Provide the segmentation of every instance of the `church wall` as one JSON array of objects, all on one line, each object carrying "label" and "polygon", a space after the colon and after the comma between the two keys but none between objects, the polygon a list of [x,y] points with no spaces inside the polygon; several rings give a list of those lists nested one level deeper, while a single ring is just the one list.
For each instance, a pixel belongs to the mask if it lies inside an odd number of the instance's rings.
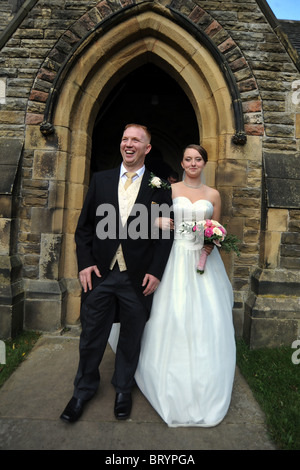
[{"label": "church wall", "polygon": [[[299,333],[299,286],[300,206],[299,201],[300,101],[298,94],[300,73],[256,2],[184,1],[177,0],[172,2],[136,2],[141,5],[154,4],[161,15],[178,13],[206,34],[228,63],[237,85],[241,99],[247,140],[244,146],[232,142],[233,135],[214,121],[212,127],[218,134],[217,144],[208,130],[203,133],[204,143],[214,149],[207,179],[220,190],[223,201],[223,217],[242,241],[240,258],[234,260],[232,254],[223,257],[235,291],[235,327],[238,335],[244,334],[252,347],[292,343]],[[78,283],[74,278],[75,267],[69,256],[74,228],[87,186],[91,143],[90,132],[76,124],[76,136],[72,135],[72,130],[60,123],[54,135],[41,134],[40,125],[44,119],[48,98],[60,70],[67,70],[72,50],[83,48],[100,21],[106,20],[102,30],[109,27],[110,15],[132,3],[101,1],[37,1],[0,52],[0,104],[0,164],[3,170],[0,185],[0,203],[14,209],[2,213],[1,227],[4,235],[0,248],[3,281],[0,328],[4,337],[21,328],[23,312],[25,316],[25,327],[50,331],[64,326],[66,312],[78,308]],[[215,88],[214,97],[217,108],[222,109],[222,97]],[[66,106],[77,108],[65,95]],[[78,85],[72,82],[68,92]],[[199,114],[199,126],[204,125]],[[68,321],[77,321],[76,315]]]}]

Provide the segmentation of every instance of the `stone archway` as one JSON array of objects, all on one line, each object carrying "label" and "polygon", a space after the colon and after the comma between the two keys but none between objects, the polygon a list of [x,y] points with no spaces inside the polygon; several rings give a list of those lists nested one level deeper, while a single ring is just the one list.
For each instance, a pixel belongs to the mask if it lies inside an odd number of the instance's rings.
[{"label": "stone archway", "polygon": [[[207,177],[209,184],[215,185],[215,171],[219,155],[219,150],[235,134],[234,119],[230,94],[224,78],[216,62],[208,51],[183,29],[168,19],[153,12],[147,12],[126,21],[109,31],[91,45],[72,69],[61,92],[57,105],[53,123],[57,132],[70,132],[69,156],[63,232],[64,236],[61,276],[66,282],[68,295],[67,306],[67,323],[76,320],[71,312],[79,312],[75,305],[79,303],[79,288],[76,289],[77,277],[77,269],[74,252],[73,236],[78,215],[81,209],[89,178],[92,130],[96,117],[108,94],[126,75],[140,66],[150,62],[158,66],[176,80],[189,99],[194,110],[197,121],[202,144],[207,148],[210,156]],[[130,37],[136,38],[130,42]]]},{"label": "stone archway", "polygon": [[[74,242],[74,232],[89,182],[93,128],[98,114],[110,93],[124,78],[143,65],[151,63],[158,67],[178,83],[193,108],[202,145],[207,149],[210,157],[206,173],[206,183],[218,187],[230,202],[232,195],[231,163],[227,155],[234,158],[240,186],[245,182],[246,162],[242,148],[234,149],[231,142],[236,130],[232,96],[222,70],[209,50],[184,28],[176,23],[169,12],[164,11],[164,16],[155,11],[143,11],[116,24],[110,29],[106,28],[102,35],[82,45],[80,56],[66,72],[56,100],[53,118],[54,133],[47,136],[37,135],[39,131],[36,126],[28,126],[26,144],[27,148],[34,149],[34,159],[33,170],[36,178],[42,178],[47,173],[47,164],[56,166],[49,191],[49,198],[53,204],[50,221],[46,220],[49,234],[44,234],[44,252],[49,254],[49,247],[60,246],[60,250],[55,259],[54,267],[50,273],[46,259],[42,271],[44,280],[51,278],[50,292],[56,291],[55,297],[43,300],[44,310],[56,323],[62,320],[69,324],[76,323],[79,315],[80,293]],[[31,310],[32,294],[25,309],[25,323]],[[235,218],[235,227],[242,231],[243,218]],[[225,216],[228,223],[232,216],[229,203]],[[231,277],[233,272],[233,263],[230,258],[227,265]],[[39,281],[35,281],[37,293],[40,299]],[[218,177],[217,166],[222,167],[222,177]],[[240,165],[236,161],[237,154],[242,155]],[[50,311],[45,307],[48,301]]]}]

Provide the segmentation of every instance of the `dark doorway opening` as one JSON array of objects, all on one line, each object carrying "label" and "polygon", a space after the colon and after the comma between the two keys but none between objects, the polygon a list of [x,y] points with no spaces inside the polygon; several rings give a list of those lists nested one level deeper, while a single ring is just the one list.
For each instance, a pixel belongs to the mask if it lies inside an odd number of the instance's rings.
[{"label": "dark doorway opening", "polygon": [[194,110],[186,95],[176,81],[160,68],[150,63],[142,66],[129,74],[114,88],[105,101],[96,119],[93,134],[91,172],[117,167],[122,162],[119,148],[124,126],[129,123],[137,123],[145,125],[149,128],[152,134],[152,148],[146,160],[146,166],[158,176],[166,179],[171,170],[176,170],[181,178],[181,168],[180,163],[184,147],[191,143],[199,143],[199,130]]}]

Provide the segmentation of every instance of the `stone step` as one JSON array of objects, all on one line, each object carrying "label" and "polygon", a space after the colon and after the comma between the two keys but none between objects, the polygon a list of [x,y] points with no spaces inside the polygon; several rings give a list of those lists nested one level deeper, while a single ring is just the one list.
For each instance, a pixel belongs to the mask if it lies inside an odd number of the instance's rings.
[{"label": "stone step", "polygon": [[[286,269],[282,268],[275,271],[271,270],[258,268],[251,277],[251,289],[254,294],[266,296],[269,295],[275,297],[285,296],[300,297],[300,271],[297,269]],[[299,259],[295,259],[296,262],[299,262]]]},{"label": "stone step", "polygon": [[251,307],[251,316],[255,318],[263,318],[265,319],[270,318],[287,319],[291,319],[300,320],[300,297],[289,297],[287,302],[287,297],[283,296],[256,296],[252,293],[248,298],[246,304]]},{"label": "stone step", "polygon": [[251,349],[266,348],[276,348],[284,345],[290,347],[297,338],[299,334],[300,318],[300,298],[284,297],[277,297],[257,296],[252,292],[245,303],[245,312],[243,328],[243,337]]}]

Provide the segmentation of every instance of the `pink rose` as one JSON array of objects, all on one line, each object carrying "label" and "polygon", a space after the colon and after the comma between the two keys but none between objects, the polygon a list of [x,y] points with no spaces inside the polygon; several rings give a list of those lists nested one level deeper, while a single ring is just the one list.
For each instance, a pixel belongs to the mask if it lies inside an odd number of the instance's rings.
[{"label": "pink rose", "polygon": [[205,232],[204,231],[206,237],[211,237],[213,234],[213,228],[210,227],[206,229]]}]

